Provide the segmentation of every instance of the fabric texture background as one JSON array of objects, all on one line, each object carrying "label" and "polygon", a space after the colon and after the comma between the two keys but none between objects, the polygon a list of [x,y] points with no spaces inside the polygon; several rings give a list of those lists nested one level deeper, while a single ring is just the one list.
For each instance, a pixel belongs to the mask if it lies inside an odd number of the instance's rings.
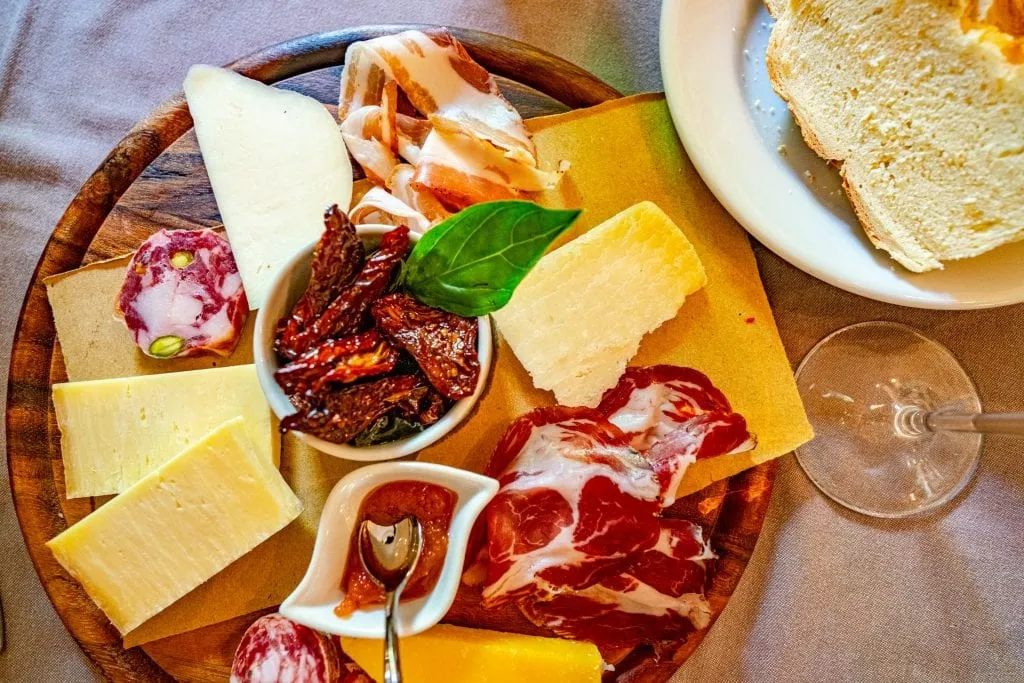
[{"label": "fabric texture background", "polygon": [[[497,32],[532,44],[583,66],[626,93],[661,89],[657,52],[658,0],[432,0],[341,0],[336,2],[251,0],[244,2],[89,0],[1,0],[0,13],[0,365],[7,371],[10,344],[24,292],[46,238],[78,188],[130,126],[179,89],[188,66],[197,62],[222,64],[267,45],[300,35],[362,24],[409,22],[439,23]],[[694,657],[682,669],[675,680],[882,681],[966,681],[1024,680],[1024,520],[1024,469],[1020,442],[1001,436],[988,440],[978,478],[953,507],[928,519],[906,522],[871,522],[832,505],[813,489],[791,455],[782,460],[772,504],[758,548],[729,606]],[[987,410],[1021,409],[1023,306],[973,313],[924,312],[878,304],[826,286],[758,248],[761,271],[790,357],[796,363],[818,339],[844,324],[871,319],[897,320],[915,326],[949,346],[977,381]],[[49,603],[26,554],[11,502],[5,459],[0,507],[0,583],[7,623],[7,650],[0,657],[0,681],[99,681]]]}]

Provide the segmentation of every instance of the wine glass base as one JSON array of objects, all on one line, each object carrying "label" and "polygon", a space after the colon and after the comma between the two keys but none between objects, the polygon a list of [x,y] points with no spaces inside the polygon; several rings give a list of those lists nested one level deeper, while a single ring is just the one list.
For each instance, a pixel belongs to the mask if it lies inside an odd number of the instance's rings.
[{"label": "wine glass base", "polygon": [[945,410],[975,414],[981,409],[976,387],[958,362],[944,346],[905,325],[886,322],[868,322],[841,328],[818,343],[801,362],[795,377],[816,437],[795,452],[799,463],[816,487],[838,504],[873,517],[898,518],[930,512],[951,500],[971,481],[980,457],[983,436],[977,433],[920,431],[906,428],[908,411]]}]

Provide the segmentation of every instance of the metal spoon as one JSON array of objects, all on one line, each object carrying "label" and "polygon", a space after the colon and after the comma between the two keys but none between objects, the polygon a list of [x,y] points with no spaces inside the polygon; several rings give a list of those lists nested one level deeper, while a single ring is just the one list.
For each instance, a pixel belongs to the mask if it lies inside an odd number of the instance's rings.
[{"label": "metal spoon", "polygon": [[386,594],[385,612],[384,683],[402,683],[395,620],[400,594],[412,573],[420,556],[422,531],[419,521],[413,516],[407,516],[394,525],[378,525],[368,520],[363,521],[359,530],[358,543],[360,560],[371,578],[383,588]]}]

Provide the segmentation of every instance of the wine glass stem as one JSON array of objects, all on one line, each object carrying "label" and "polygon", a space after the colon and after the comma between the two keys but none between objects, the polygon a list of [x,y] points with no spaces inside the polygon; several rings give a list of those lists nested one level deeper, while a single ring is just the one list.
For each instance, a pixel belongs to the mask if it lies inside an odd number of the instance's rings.
[{"label": "wine glass stem", "polygon": [[920,422],[928,431],[951,431],[1024,436],[1024,413],[950,413],[939,411],[926,412],[920,411],[921,415]]}]

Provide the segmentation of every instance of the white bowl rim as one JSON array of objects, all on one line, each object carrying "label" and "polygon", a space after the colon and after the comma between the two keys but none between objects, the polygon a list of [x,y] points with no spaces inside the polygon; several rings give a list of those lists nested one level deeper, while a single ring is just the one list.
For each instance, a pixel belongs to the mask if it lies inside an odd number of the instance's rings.
[{"label": "white bowl rim", "polygon": [[449,528],[449,541],[442,572],[433,590],[426,596],[400,602],[397,617],[398,634],[407,636],[422,632],[440,621],[453,604],[460,584],[469,537],[478,517],[500,488],[497,480],[480,474],[440,464],[415,461],[370,464],[360,467],[337,482],[329,495],[322,511],[311,561],[301,582],[280,606],[279,612],[288,618],[325,633],[360,638],[382,638],[384,634],[383,607],[364,608],[345,618],[338,617],[333,610],[343,597],[342,583],[347,566],[353,528],[366,495],[381,485],[391,482],[412,480],[441,485],[455,492],[458,496]]},{"label": "white bowl rim", "polygon": [[[478,353],[480,373],[474,393],[470,396],[456,401],[440,420],[417,434],[391,442],[364,447],[336,444],[302,432],[292,432],[300,439],[317,450],[336,457],[358,462],[378,462],[407,456],[424,449],[443,438],[457,427],[470,413],[485,389],[493,359],[493,340],[490,316],[482,316],[478,319]],[[281,419],[297,411],[274,378],[274,371],[279,366],[271,345],[279,317],[264,313],[271,307],[266,305],[277,299],[281,291],[286,289],[297,266],[310,257],[317,241],[312,241],[287,261],[272,281],[264,306],[257,313],[253,337],[253,357],[260,386],[274,414]],[[357,234],[362,238],[381,237],[396,226],[373,224],[356,225]],[[410,231],[411,240],[414,245],[421,236]]]}]

